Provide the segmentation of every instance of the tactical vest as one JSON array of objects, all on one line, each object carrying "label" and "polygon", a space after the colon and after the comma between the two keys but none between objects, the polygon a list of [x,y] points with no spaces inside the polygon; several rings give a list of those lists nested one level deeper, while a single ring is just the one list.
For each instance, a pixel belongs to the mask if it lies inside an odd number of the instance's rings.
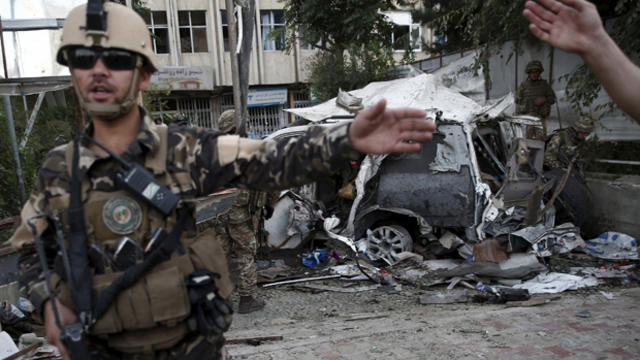
[{"label": "tactical vest", "polygon": [[[192,311],[185,283],[185,277],[196,269],[205,268],[221,274],[221,278],[216,281],[220,295],[227,299],[231,299],[232,286],[224,253],[213,229],[207,229],[197,233],[194,226],[187,226],[181,237],[180,241],[184,254],[174,252],[171,259],[156,266],[134,285],[120,293],[105,315],[91,329],[90,334],[105,340],[110,348],[126,353],[147,353],[175,346],[190,331],[186,321]],[[82,176],[82,187],[87,245],[94,244],[113,252],[123,236],[128,236],[144,248],[155,228],[162,227],[169,232],[177,221],[176,209],[166,218],[159,212],[126,191],[105,192],[91,189],[89,176]],[[152,170],[157,180],[167,186],[177,195],[194,189],[194,184],[188,173],[170,173],[166,171],[167,147],[167,128],[160,127],[158,132],[161,137],[159,155],[148,154],[145,160],[145,168]],[[69,204],[69,193],[49,200],[50,209],[61,218],[65,233],[69,234],[69,221],[66,209]],[[73,302],[68,286],[56,275],[51,278],[57,298],[66,306],[73,309]],[[92,276],[94,297],[122,273],[107,272]],[[66,162],[70,175],[74,144],[68,143],[66,150]],[[188,200],[182,199],[177,207],[187,206],[194,209]]]},{"label": "tactical vest", "polygon": [[543,119],[549,116],[551,108],[551,101],[548,101],[539,106],[535,104],[536,97],[546,97],[549,86],[547,82],[541,79],[536,81],[528,80],[521,86],[520,102],[518,108],[518,114],[525,114],[537,116]]}]

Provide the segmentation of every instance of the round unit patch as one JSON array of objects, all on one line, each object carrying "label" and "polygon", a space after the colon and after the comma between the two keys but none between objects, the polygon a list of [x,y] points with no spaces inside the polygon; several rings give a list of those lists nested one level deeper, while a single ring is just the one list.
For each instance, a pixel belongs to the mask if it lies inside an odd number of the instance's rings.
[{"label": "round unit patch", "polygon": [[141,223],[142,211],[138,203],[126,196],[117,196],[106,202],[103,208],[102,217],[105,224],[112,232],[121,235],[125,235],[133,233],[134,231],[138,229]]}]

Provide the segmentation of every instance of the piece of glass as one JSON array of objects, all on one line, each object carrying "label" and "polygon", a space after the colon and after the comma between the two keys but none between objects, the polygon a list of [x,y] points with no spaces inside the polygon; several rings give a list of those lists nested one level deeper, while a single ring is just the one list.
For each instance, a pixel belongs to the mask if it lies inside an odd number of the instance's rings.
[{"label": "piece of glass", "polygon": [[193,36],[194,52],[206,52],[208,51],[206,31],[206,28],[193,28],[192,32]]},{"label": "piece of glass", "polygon": [[153,11],[152,13],[153,15],[154,25],[167,25],[167,19],[166,12],[164,11]]},{"label": "piece of glass", "polygon": [[178,11],[178,14],[179,26],[188,26],[190,25],[189,16],[189,11]]},{"label": "piece of glass", "polygon": [[184,53],[192,53],[193,51],[191,44],[191,35],[190,28],[180,28],[179,31],[180,35],[181,51]]},{"label": "piece of glass", "polygon": [[158,28],[160,29],[155,29],[154,34],[155,32],[155,43],[156,49],[155,49],[157,54],[165,54],[169,53],[168,33],[168,29],[164,28]]},{"label": "piece of glass", "polygon": [[191,11],[191,25],[194,26],[206,26],[205,11]]}]

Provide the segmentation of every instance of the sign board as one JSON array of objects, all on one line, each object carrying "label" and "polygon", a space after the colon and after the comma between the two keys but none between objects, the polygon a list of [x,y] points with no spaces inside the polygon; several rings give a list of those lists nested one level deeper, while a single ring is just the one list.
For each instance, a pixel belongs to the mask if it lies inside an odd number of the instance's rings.
[{"label": "sign board", "polygon": [[253,107],[274,105],[285,104],[287,103],[287,88],[268,88],[266,89],[250,89],[248,93],[248,107]]},{"label": "sign board", "polygon": [[213,67],[198,66],[184,67],[161,67],[152,75],[149,90],[213,90],[214,86]]}]

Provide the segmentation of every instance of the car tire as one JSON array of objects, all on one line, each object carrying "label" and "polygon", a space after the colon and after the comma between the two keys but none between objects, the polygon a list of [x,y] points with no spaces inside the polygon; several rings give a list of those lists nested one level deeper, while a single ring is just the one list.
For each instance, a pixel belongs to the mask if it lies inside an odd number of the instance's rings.
[{"label": "car tire", "polygon": [[397,262],[398,258],[398,254],[408,251],[412,251],[413,245],[413,240],[409,231],[403,226],[396,224],[390,224],[386,225],[376,225],[367,232],[367,252],[370,258],[375,259],[382,259],[391,264]]}]

